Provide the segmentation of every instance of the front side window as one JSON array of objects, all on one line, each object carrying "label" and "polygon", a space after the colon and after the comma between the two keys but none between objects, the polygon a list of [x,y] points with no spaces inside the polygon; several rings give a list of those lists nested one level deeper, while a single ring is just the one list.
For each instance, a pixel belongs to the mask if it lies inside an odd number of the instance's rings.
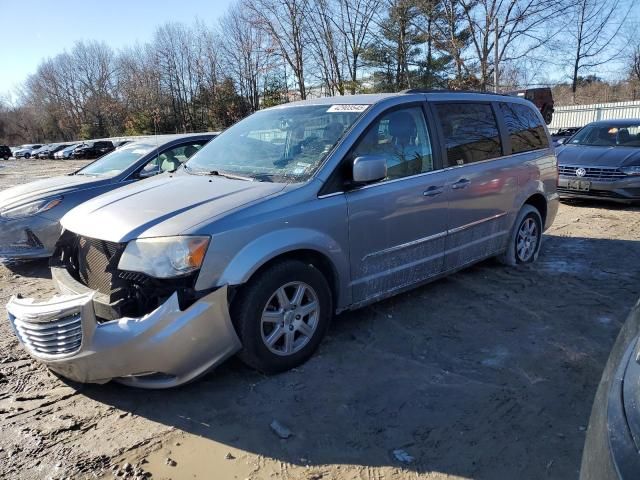
[{"label": "front side window", "polygon": [[193,174],[231,174],[261,181],[290,182],[306,181],[320,166],[324,160],[344,134],[369,106],[367,105],[299,105],[273,108],[257,112],[229,128],[208,144],[186,164],[186,172]]},{"label": "front side window", "polygon": [[144,155],[146,155],[156,147],[146,144],[132,144],[121,149],[115,150],[77,172],[80,175],[89,175],[111,177],[118,175],[131,166]]},{"label": "front side window", "polygon": [[490,104],[478,103],[437,103],[436,108],[438,118],[441,124],[446,144],[448,166],[459,166],[502,156],[502,150],[497,122]]},{"label": "front side window", "polygon": [[387,179],[395,179],[432,171],[434,169],[433,162],[432,148],[422,109],[416,106],[395,110],[384,114],[374,122],[352,150],[351,158],[369,155],[381,156],[385,158],[387,166]]},{"label": "front side window", "polygon": [[172,172],[176,170],[202,148],[206,142],[200,141],[176,146],[166,150],[156,157],[145,166],[143,170],[156,170],[159,172]]},{"label": "front side window", "polygon": [[627,124],[609,124],[603,123],[587,125],[577,132],[566,144],[572,145],[598,146],[617,147],[640,147],[640,124],[630,122]]},{"label": "front side window", "polygon": [[510,137],[513,154],[548,148],[548,141],[544,127],[541,119],[533,108],[528,106],[515,103],[508,103],[500,102],[499,106],[505,122]]}]

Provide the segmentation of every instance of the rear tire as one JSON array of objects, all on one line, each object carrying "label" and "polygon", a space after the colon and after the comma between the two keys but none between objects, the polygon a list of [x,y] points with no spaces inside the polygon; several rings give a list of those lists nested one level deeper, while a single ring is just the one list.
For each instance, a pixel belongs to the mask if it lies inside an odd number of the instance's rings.
[{"label": "rear tire", "polygon": [[24,156],[25,159],[30,159],[31,155],[28,153],[27,152]]},{"label": "rear tire", "polygon": [[553,116],[553,112],[551,108],[549,107],[545,108],[544,108],[542,115],[544,120],[547,125],[551,124]]},{"label": "rear tire", "polygon": [[539,211],[534,207],[526,203],[518,214],[512,228],[509,238],[507,249],[502,254],[497,257],[500,262],[506,265],[515,266],[519,264],[532,263],[537,260],[542,241],[542,218]]},{"label": "rear tire", "polygon": [[238,356],[247,365],[267,374],[279,373],[301,365],[316,351],[326,332],[332,316],[333,302],[330,288],[324,275],[314,266],[295,260],[285,260],[270,267],[256,275],[238,293],[231,306],[231,317],[243,347]]}]

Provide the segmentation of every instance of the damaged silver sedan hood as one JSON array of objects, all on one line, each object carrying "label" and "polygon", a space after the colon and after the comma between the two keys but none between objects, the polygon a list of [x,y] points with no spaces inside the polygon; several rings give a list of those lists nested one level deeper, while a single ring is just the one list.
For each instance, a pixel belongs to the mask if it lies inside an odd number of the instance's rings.
[{"label": "damaged silver sedan hood", "polygon": [[63,195],[68,192],[82,190],[99,186],[112,181],[111,177],[107,179],[93,176],[77,175],[68,175],[39,180],[19,185],[0,191],[0,207],[9,207],[51,196]]},{"label": "damaged silver sedan hood", "polygon": [[286,184],[235,180],[213,176],[192,175],[184,173],[171,175],[165,174],[109,192],[86,202],[73,209],[62,218],[61,224],[66,229],[85,236],[115,242],[126,242],[135,238],[154,237],[178,235],[203,222],[212,220],[238,207],[282,191]]}]

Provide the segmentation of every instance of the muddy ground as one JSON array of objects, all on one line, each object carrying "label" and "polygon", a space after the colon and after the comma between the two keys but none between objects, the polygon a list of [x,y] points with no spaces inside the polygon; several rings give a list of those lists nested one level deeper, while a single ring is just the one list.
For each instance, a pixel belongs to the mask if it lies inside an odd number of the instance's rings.
[{"label": "muddy ground", "polygon": [[[624,319],[640,293],[640,210],[592,203],[562,205],[553,228],[546,235],[538,264],[511,269],[490,260],[430,285],[336,319],[318,354],[300,369],[273,377],[264,377],[233,360],[196,383],[170,391],[143,391],[116,385],[76,385],[65,382],[32,361],[16,340],[6,320],[0,323],[0,477],[21,479],[123,477],[124,467],[139,474],[144,470],[157,478],[240,479],[399,479],[403,478],[576,479],[593,396],[609,350]],[[43,298],[53,293],[46,262],[0,266],[0,305],[16,293]],[[79,163],[58,161],[0,161],[0,189],[32,178],[72,171]],[[280,439],[269,426],[275,419],[293,433],[288,439]],[[406,464],[396,459],[395,450],[412,457]]]}]

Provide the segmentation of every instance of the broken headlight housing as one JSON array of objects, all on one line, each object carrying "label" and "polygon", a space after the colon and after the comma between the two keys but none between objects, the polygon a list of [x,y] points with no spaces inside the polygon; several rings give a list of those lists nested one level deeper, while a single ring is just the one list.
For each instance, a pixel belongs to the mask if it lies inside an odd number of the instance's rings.
[{"label": "broken headlight housing", "polygon": [[203,262],[210,240],[209,236],[175,236],[171,237],[142,238],[130,241],[127,245],[119,261],[118,270],[139,272],[156,278],[173,278],[187,275],[199,269]]}]

